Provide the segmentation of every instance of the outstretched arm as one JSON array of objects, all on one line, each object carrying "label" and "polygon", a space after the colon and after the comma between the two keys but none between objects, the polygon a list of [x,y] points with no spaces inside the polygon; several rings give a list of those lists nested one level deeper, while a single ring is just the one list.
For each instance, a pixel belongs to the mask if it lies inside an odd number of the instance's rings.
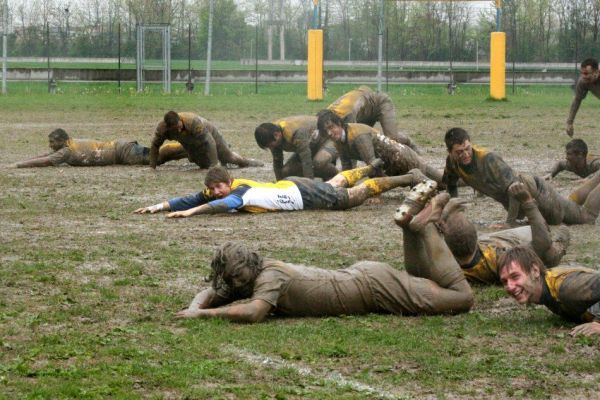
[{"label": "outstretched arm", "polygon": [[51,159],[47,156],[39,156],[41,157],[37,157],[14,164],[16,168],[23,168],[40,167],[44,167],[53,166],[54,164]]},{"label": "outstretched arm", "polygon": [[167,215],[168,218],[184,218],[199,214],[213,214],[226,212],[240,208],[243,204],[243,200],[238,196],[230,194],[224,198],[216,200],[182,211],[173,212]]},{"label": "outstretched arm", "polygon": [[176,314],[176,318],[222,318],[237,322],[255,323],[263,321],[272,309],[272,305],[261,299],[257,299],[249,302],[250,303],[239,304],[218,308],[207,308],[205,309],[197,307],[190,310],[189,308]]},{"label": "outstretched arm", "polygon": [[150,206],[139,208],[134,211],[134,213],[141,214],[151,213],[152,214],[156,213],[160,211],[170,211],[170,205],[168,201],[165,201],[160,203]]}]

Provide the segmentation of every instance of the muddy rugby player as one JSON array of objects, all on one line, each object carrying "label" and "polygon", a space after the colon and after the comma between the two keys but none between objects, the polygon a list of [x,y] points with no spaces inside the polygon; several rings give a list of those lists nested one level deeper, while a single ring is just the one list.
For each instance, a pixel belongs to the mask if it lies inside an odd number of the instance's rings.
[{"label": "muddy rugby player", "polygon": [[600,156],[596,155],[588,155],[588,148],[586,143],[581,139],[573,139],[565,145],[565,159],[555,163],[550,173],[543,178],[546,179],[551,179],[561,172],[566,171],[572,172],[584,179],[600,170]]},{"label": "muddy rugby player", "polygon": [[[270,123],[263,123],[256,128],[254,133],[256,142],[260,148],[270,150],[272,155],[274,175],[278,181],[289,176],[299,176],[310,178],[318,177],[328,181],[338,173],[335,163],[337,159],[336,149],[331,140],[325,135],[319,135],[317,128],[317,120],[315,116],[301,115],[282,118]],[[284,164],[284,151],[293,153]]]},{"label": "muddy rugby player", "polygon": [[518,182],[509,187],[509,191],[518,199],[530,225],[495,232],[478,236],[475,225],[469,221],[464,213],[464,199],[453,198],[444,209],[439,224],[447,244],[469,281],[484,284],[500,284],[497,260],[504,251],[519,245],[530,245],[548,268],[557,265],[565,254],[569,244],[570,236],[568,228],[564,225],[559,228],[557,236],[553,241],[547,224],[533,200],[522,183]]},{"label": "muddy rugby player", "polygon": [[518,200],[511,196],[508,189],[515,182],[522,182],[536,202],[541,213],[548,224],[555,225],[563,223],[568,224],[594,224],[600,211],[600,174],[594,176],[570,194],[568,198],[563,197],[547,182],[542,178],[516,173],[499,155],[484,148],[471,144],[469,134],[463,128],[451,128],[446,132],[445,141],[448,153],[443,180],[450,195],[455,198],[458,194],[457,185],[459,177],[469,186],[501,203],[508,212],[506,223],[515,226],[517,218],[524,217]]},{"label": "muddy rugby player", "polygon": [[216,127],[207,120],[195,114],[186,112],[178,113],[174,111],[169,111],[164,116],[163,120],[157,125],[150,149],[150,166],[155,169],[158,163],[159,149],[167,139],[179,142],[187,152],[188,159],[202,168],[208,168],[219,164],[219,161],[223,165],[234,164],[240,167],[263,166],[259,161],[245,158],[232,151]]},{"label": "muddy rugby player", "polygon": [[406,135],[399,132],[397,125],[396,114],[395,108],[391,99],[386,93],[373,91],[367,86],[361,86],[358,88],[346,93],[329,105],[326,109],[336,114],[346,123],[360,123],[368,125],[372,127],[379,121],[384,135],[397,142],[408,146],[418,152],[416,144]]},{"label": "muddy rugby player", "polygon": [[341,162],[343,170],[350,169],[356,159],[369,164],[375,157],[384,160],[384,172],[389,175],[402,175],[415,168],[420,169],[425,175],[439,184],[442,179],[442,172],[428,165],[414,150],[383,135],[375,129],[367,125],[358,123],[347,123],[334,113],[330,111],[324,111],[319,114],[318,121],[318,127],[321,134],[329,136],[333,141],[337,149]]},{"label": "muddy rugby player", "polygon": [[581,334],[586,335],[600,334],[600,272],[592,269],[581,267],[558,267],[547,270],[542,262],[530,246],[517,246],[502,254],[499,260],[500,279],[506,291],[520,304],[542,304],[554,313],[566,319],[580,324],[571,330],[571,335]]},{"label": "muddy rugby player", "polygon": [[[177,313],[177,318],[225,318],[233,321],[253,323],[262,321],[270,314],[298,317],[313,316],[360,315],[370,313],[388,313],[400,315],[437,314],[467,312],[473,305],[473,295],[470,287],[436,227],[430,221],[443,205],[430,206],[419,213],[422,200],[431,193],[430,189],[435,187],[435,182],[430,181],[416,186],[408,197],[411,201],[401,213],[400,219],[403,223],[406,271],[400,271],[387,264],[373,261],[360,261],[345,269],[331,270],[285,263],[281,261],[265,258],[239,244],[229,243],[217,249],[211,263],[212,272],[210,278],[212,285],[197,294],[188,308]],[[243,299],[249,302],[230,305],[234,301]],[[445,192],[439,202],[447,201],[448,196]],[[406,213],[417,215],[406,219]]]},{"label": "muddy rugby player", "polygon": [[[66,164],[73,166],[85,166],[126,165],[146,165],[150,164],[149,148],[130,140],[116,140],[107,142],[85,139],[72,139],[64,129],[58,127],[48,135],[49,147],[53,151],[15,164],[14,167],[21,168],[56,166]],[[187,157],[185,150],[178,144],[168,144],[160,147],[157,158],[157,164],[162,164],[169,161]]]},{"label": "muddy rugby player", "polygon": [[600,71],[598,67],[598,61],[593,58],[588,58],[581,63],[580,68],[580,76],[575,87],[575,95],[571,104],[569,115],[566,124],[566,132],[571,138],[574,133],[574,121],[582,101],[587,96],[588,92],[592,92],[597,98],[600,98]]}]

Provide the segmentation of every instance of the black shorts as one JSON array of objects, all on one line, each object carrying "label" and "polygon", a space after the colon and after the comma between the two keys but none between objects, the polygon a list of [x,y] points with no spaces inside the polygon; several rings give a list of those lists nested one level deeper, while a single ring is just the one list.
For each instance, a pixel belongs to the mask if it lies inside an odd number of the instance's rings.
[{"label": "black shorts", "polygon": [[285,179],[291,181],[296,184],[301,194],[303,202],[303,207],[305,210],[316,209],[328,209],[337,210],[347,208],[349,201],[347,189],[343,188],[335,187],[330,184],[308,178],[296,177],[290,177]]}]

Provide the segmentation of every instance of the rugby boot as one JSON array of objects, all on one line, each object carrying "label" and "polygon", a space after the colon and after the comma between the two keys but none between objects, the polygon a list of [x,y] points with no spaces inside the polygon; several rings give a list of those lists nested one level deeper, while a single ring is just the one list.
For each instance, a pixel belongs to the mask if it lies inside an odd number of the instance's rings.
[{"label": "rugby boot", "polygon": [[396,211],[394,217],[396,224],[402,227],[407,227],[414,216],[421,211],[430,198],[435,194],[437,187],[437,182],[430,180],[424,180],[424,181],[416,185],[410,190],[401,206]]},{"label": "rugby boot", "polygon": [[[413,217],[408,226],[409,229],[414,232],[419,232],[423,230],[428,223],[439,221],[445,206],[450,199],[450,195],[446,192],[435,195],[420,212]],[[440,230],[439,226],[437,230]]]}]

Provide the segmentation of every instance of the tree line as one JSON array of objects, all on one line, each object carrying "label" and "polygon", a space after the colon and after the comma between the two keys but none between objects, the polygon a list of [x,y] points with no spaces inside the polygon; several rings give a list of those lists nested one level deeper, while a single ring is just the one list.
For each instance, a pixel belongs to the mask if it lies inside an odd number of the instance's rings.
[{"label": "tree line", "polygon": [[[122,56],[135,57],[137,24],[170,23],[172,58],[187,59],[189,42],[193,59],[205,59],[208,28],[209,0],[8,0],[7,27],[2,6],[2,29],[8,31],[8,56],[45,56],[48,46],[51,56],[94,57],[116,57],[120,42]],[[452,1],[435,2],[383,0],[383,29],[380,29],[381,0],[319,0],[316,24],[324,30],[326,60],[377,60],[379,34],[383,36],[385,52],[390,60],[444,61],[451,60],[462,61],[487,60],[490,33],[496,30],[496,12],[491,0],[489,6],[473,7],[470,2]],[[571,62],[600,54],[600,0],[503,0],[501,29],[507,33],[507,59],[522,62]],[[254,57],[280,59],[306,59],[307,30],[313,26],[313,2],[309,0],[214,0],[212,57],[219,60],[235,60]],[[159,58],[161,48],[159,35],[147,34],[146,55]]]}]

